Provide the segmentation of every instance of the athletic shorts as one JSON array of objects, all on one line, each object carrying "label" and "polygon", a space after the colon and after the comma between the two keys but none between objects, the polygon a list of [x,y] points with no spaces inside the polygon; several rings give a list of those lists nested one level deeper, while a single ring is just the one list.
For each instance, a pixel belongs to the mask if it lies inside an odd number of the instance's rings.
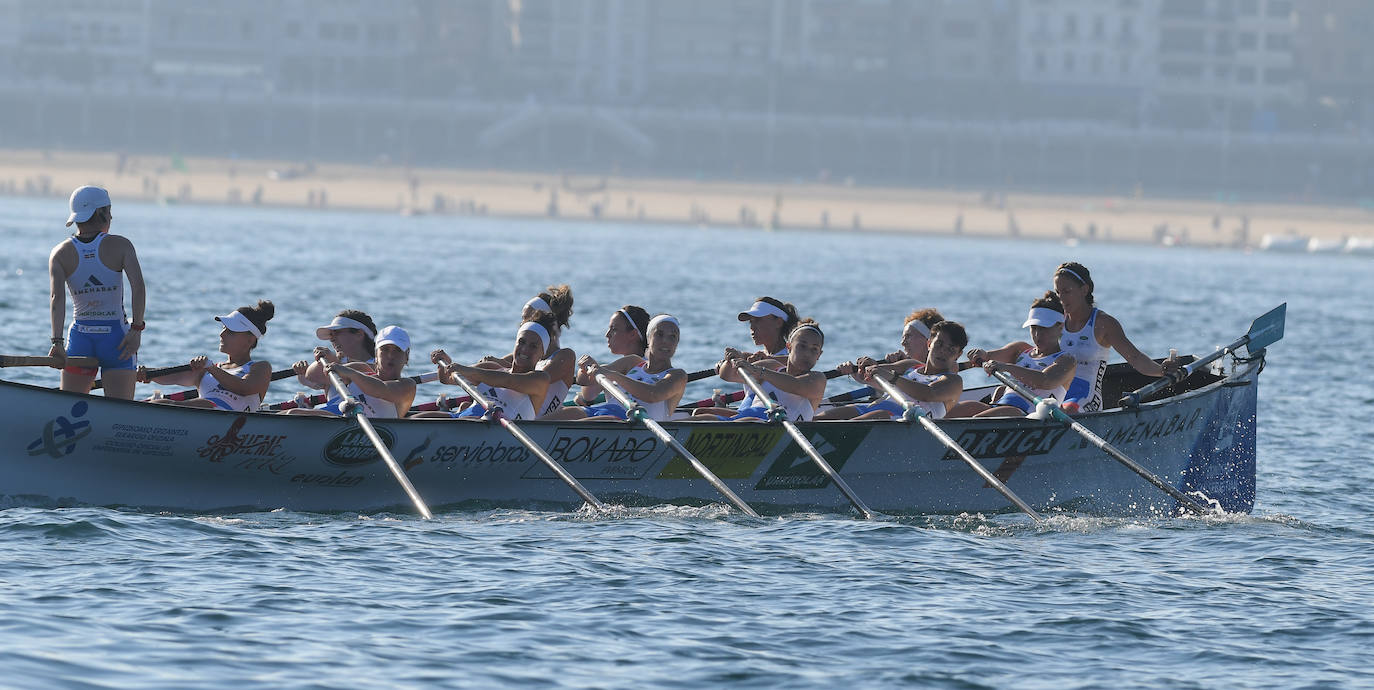
[{"label": "athletic shorts", "polygon": [[889,398],[885,398],[872,403],[856,405],[857,416],[879,410],[888,412],[894,417],[901,417],[905,411],[901,405]]},{"label": "athletic shorts", "polygon": [[768,408],[758,407],[748,407],[737,410],[737,414],[727,418],[727,421],[734,421],[747,418],[755,418],[767,421],[771,419]]},{"label": "athletic shorts", "polygon": [[627,412],[626,408],[616,402],[606,402],[597,405],[589,406],[583,408],[588,417],[607,416],[613,416],[623,420],[627,418]]},{"label": "athletic shorts", "polygon": [[[121,359],[119,355],[120,345],[128,329],[123,320],[81,320],[73,323],[69,328],[66,353],[68,357],[85,356],[96,357],[99,361],[99,368],[107,370],[132,370],[136,368],[136,356]],[[95,368],[70,367],[66,370],[78,374],[94,375],[98,372]]]},{"label": "athletic shorts", "polygon": [[1011,406],[1016,408],[1027,414],[1031,413],[1034,408],[1034,404],[1019,394],[1013,391],[1008,391],[1001,397],[992,403],[992,406]]}]

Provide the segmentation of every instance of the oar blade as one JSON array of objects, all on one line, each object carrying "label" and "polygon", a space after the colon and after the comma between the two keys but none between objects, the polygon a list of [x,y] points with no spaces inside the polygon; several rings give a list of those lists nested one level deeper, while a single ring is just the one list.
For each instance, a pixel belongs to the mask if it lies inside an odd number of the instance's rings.
[{"label": "oar blade", "polygon": [[1265,348],[1283,338],[1286,319],[1286,302],[1258,318],[1252,323],[1248,332],[1247,349],[1253,353]]}]

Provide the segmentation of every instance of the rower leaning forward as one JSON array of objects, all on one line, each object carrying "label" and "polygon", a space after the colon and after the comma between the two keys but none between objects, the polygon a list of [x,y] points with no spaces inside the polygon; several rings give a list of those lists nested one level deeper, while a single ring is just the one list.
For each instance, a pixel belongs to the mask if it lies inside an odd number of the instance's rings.
[{"label": "rower leaning forward", "polygon": [[[104,188],[84,185],[72,192],[67,226],[77,225],[77,233],[52,249],[49,262],[52,345],[48,355],[54,359],[53,367],[62,369],[61,390],[88,393],[96,376],[101,372],[106,397],[132,399],[135,388],[136,357],[144,327],[145,285],[134,247],[126,237],[109,234],[112,218],[110,196]],[[66,356],[93,356],[99,360],[99,368],[65,367]],[[72,294],[74,320],[64,339],[63,333],[66,290]],[[132,325],[127,319],[124,307],[124,280],[128,277],[133,319]]]}]

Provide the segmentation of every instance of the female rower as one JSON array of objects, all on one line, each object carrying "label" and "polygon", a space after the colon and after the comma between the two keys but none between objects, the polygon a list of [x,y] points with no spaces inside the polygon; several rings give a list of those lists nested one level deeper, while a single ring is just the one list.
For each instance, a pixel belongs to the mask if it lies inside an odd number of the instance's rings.
[{"label": "female rower", "polygon": [[[680,337],[680,324],[674,317],[662,313],[650,320],[645,330],[648,334],[646,359],[626,355],[610,365],[602,365],[589,355],[579,359],[577,381],[584,386],[582,396],[595,383],[597,375],[603,375],[626,392],[629,397],[642,407],[649,418],[657,420],[670,419],[685,389],[687,372],[673,366],[671,360],[677,349]],[[612,398],[599,405],[566,407],[549,415],[545,419],[573,420],[578,419],[613,420],[626,420],[627,409]]]},{"label": "female rower", "polygon": [[[349,393],[360,405],[359,413],[370,418],[398,418],[406,415],[415,398],[416,382],[402,376],[410,355],[410,339],[403,329],[395,325],[382,328],[376,335],[375,368],[364,362],[330,362],[324,366],[324,371],[336,373],[346,382]],[[342,400],[339,404],[328,403],[319,409],[298,408],[285,411],[281,414],[325,416],[342,415]]]},{"label": "female rower", "polygon": [[[576,354],[572,349],[561,347],[559,339],[562,330],[568,327],[573,310],[573,298],[570,286],[564,284],[551,286],[526,302],[522,309],[521,323],[535,320],[539,312],[553,313],[555,324],[549,331],[550,341],[546,355],[536,364],[536,369],[546,372],[549,377],[549,384],[541,404],[536,407],[536,416],[541,416],[561,408],[569,388],[575,382]],[[514,357],[513,353],[500,358],[486,357],[475,366],[486,368],[509,369]]]},{"label": "female rower", "polygon": [[[880,365],[869,366],[861,372],[861,380],[872,381],[879,378],[892,382],[900,392],[935,420],[944,417],[948,409],[954,406],[963,390],[963,383],[957,372],[958,360],[968,341],[966,331],[960,323],[946,320],[938,323],[932,328],[924,364],[910,368],[904,373],[885,369]],[[874,403],[836,407],[817,415],[816,419],[883,419],[902,415],[904,409],[894,400],[885,398]]]},{"label": "female rower", "polygon": [[[534,320],[523,322],[517,331],[511,367],[507,370],[457,364],[441,349],[432,353],[431,358],[438,366],[439,381],[456,386],[455,374],[475,385],[490,399],[501,408],[505,417],[512,420],[530,420],[536,417],[535,404],[544,399],[550,380],[548,373],[536,368],[550,347],[552,330],[556,329],[555,317],[548,312],[538,311],[533,314]],[[459,413],[420,413],[417,417],[449,417],[479,421],[488,411],[479,403],[475,402]]]},{"label": "female rower", "polygon": [[153,402],[242,412],[258,410],[271,382],[271,366],[269,362],[252,360],[251,352],[265,335],[268,321],[273,317],[275,309],[272,302],[260,299],[256,305],[241,307],[227,315],[213,317],[222,325],[219,350],[228,356],[224,363],[209,363],[204,355],[190,359],[191,370],[183,373],[149,379],[146,368],[140,366],[137,371],[138,381],[180,385],[197,385],[200,397],[182,402],[154,398]]},{"label": "female rower", "polygon": [[[329,324],[316,329],[317,338],[331,342],[334,350],[321,346],[317,346],[310,361],[297,361],[292,367],[302,385],[318,389],[329,389],[329,382],[324,373],[324,366],[328,363],[373,362],[376,349],[375,339],[377,330],[375,323],[369,315],[359,310],[345,309],[337,314]],[[338,402],[332,398],[330,402]]]},{"label": "female rower", "polygon": [[865,368],[876,366],[883,371],[900,373],[908,371],[913,367],[923,364],[927,355],[931,328],[945,319],[936,308],[922,308],[914,311],[905,318],[901,341],[901,349],[885,356],[882,362],[866,356],[862,356],[854,360],[840,363],[835,369],[842,375],[855,375]]},{"label": "female rower", "polygon": [[1181,364],[1172,357],[1161,364],[1143,353],[1127,338],[1121,325],[1115,318],[1095,307],[1093,295],[1094,284],[1087,268],[1076,262],[1065,262],[1057,267],[1052,278],[1053,286],[1063,305],[1065,317],[1060,347],[1076,358],[1077,370],[1063,406],[1068,411],[1094,412],[1103,409],[1102,383],[1111,349],[1115,349],[1136,371],[1147,376],[1158,377],[1177,369]]},{"label": "female rower", "polygon": [[[1064,318],[1063,307],[1056,293],[1051,291],[1033,302],[1027,319],[1022,327],[1030,329],[1033,345],[1018,340],[990,352],[976,348],[968,351],[968,360],[977,366],[982,366],[989,374],[1004,370],[1029,387],[1036,396],[1042,398],[1052,397],[1062,402],[1076,370],[1076,359],[1060,347]],[[1033,411],[1034,403],[1012,390],[1002,389],[991,405],[976,401],[962,401],[948,411],[946,417],[975,416],[1023,416]]]},{"label": "female rower", "polygon": [[[646,310],[636,305],[626,305],[611,315],[605,336],[609,352],[621,358],[605,366],[616,371],[627,371],[634,366],[643,362],[648,345],[647,335],[650,321],[650,316]],[[584,408],[594,405],[603,392],[599,384],[593,379],[576,378],[576,382],[581,384],[581,389],[573,400],[575,406]],[[558,410],[549,410],[546,414],[558,413]],[[575,414],[570,418],[579,418]]]},{"label": "female rower", "polygon": [[764,296],[758,298],[749,309],[738,314],[738,321],[748,321],[753,342],[764,349],[759,352],[746,354],[746,358],[750,361],[769,357],[784,357],[788,354],[787,345],[787,338],[800,320],[796,307],[771,297]]},{"label": "female rower", "polygon": [[[721,375],[726,381],[743,382],[738,372],[742,370],[751,375],[771,398],[784,408],[790,421],[809,421],[814,417],[816,409],[824,395],[827,381],[825,374],[813,370],[823,351],[824,335],[815,320],[802,319],[792,331],[786,343],[788,352],[785,363],[770,358],[747,363],[744,353],[732,348],[725,351],[730,364],[729,371]],[[770,420],[769,407],[749,390],[736,413],[728,417],[704,411],[695,414],[693,419]]]}]

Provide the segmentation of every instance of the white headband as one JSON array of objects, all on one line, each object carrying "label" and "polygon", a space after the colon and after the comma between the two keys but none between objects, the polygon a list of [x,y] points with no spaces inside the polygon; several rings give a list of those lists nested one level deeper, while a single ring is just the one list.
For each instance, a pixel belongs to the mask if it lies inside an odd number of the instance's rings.
[{"label": "white headband", "polygon": [[824,335],[819,328],[811,324],[806,324],[797,327],[790,333],[791,338],[795,338],[801,332],[805,330],[810,330],[816,332],[818,336],[824,339]]},{"label": "white headband", "polygon": [[616,311],[617,313],[623,316],[627,321],[636,334],[640,336],[641,340],[645,340],[647,342],[646,334],[641,332],[635,323],[634,319],[630,316],[626,310],[622,309]]},{"label": "white headband", "polygon": [[930,328],[919,319],[914,319],[908,322],[907,322],[904,328],[904,333],[908,330],[916,330],[919,334],[928,339],[930,336]]},{"label": "white headband", "polygon": [[545,353],[547,353],[550,345],[550,336],[546,329],[541,325],[535,322],[524,322],[517,331],[517,340],[520,334],[527,331],[534,332],[541,340]]},{"label": "white headband", "polygon": [[346,328],[359,330],[366,334],[369,340],[373,340],[376,336],[373,330],[361,322],[351,318],[340,316],[335,316],[330,324],[316,329],[317,338],[324,340],[329,340],[329,331]]},{"label": "white headband", "polygon": [[257,340],[261,340],[265,337],[262,332],[255,324],[239,311],[236,310],[227,315],[215,317],[224,327],[233,332],[249,332],[256,336]]},{"label": "white headband", "polygon": [[1062,267],[1056,270],[1056,274],[1061,272],[1070,274],[1074,277],[1083,285],[1087,285],[1088,281],[1074,271],[1066,267]]},{"label": "white headband", "polygon": [[648,324],[647,329],[649,333],[652,333],[657,325],[667,322],[672,324],[680,329],[680,324],[676,318],[667,314],[661,314],[652,318]]},{"label": "white headband", "polygon": [[1051,327],[1057,324],[1064,322],[1065,318],[1063,314],[1055,310],[1041,307],[1034,307],[1030,309],[1027,320],[1022,325],[1023,328],[1034,326]]},{"label": "white headband", "polygon": [[525,309],[534,309],[538,311],[543,311],[553,313],[551,306],[544,300],[540,297],[536,296],[528,301],[524,306]]}]

